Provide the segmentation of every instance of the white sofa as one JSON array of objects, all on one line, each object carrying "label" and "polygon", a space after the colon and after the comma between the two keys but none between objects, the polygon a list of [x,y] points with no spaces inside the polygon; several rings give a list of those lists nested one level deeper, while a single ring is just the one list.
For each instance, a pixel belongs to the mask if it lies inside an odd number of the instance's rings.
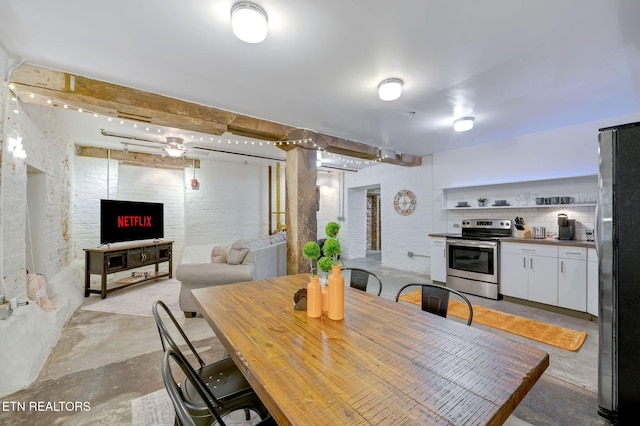
[{"label": "white sofa", "polygon": [[181,261],[176,270],[176,277],[181,283],[179,301],[180,309],[185,312],[185,317],[191,317],[199,311],[191,296],[191,290],[199,288],[286,275],[287,254],[286,249],[286,234],[282,232],[273,235],[260,237],[248,240],[239,240],[230,245],[224,247],[214,244],[185,246]]}]

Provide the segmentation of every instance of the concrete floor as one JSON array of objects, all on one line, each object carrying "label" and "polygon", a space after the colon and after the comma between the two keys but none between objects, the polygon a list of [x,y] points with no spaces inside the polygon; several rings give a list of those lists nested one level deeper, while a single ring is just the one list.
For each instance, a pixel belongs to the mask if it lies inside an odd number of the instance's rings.
[{"label": "concrete floor", "polygon": [[[35,401],[88,403],[90,410],[32,411],[15,410],[0,412],[0,424],[51,425],[131,425],[131,400],[164,387],[160,374],[161,348],[153,318],[78,310],[66,325],[59,343],[53,350],[37,380],[26,389],[1,399],[3,403],[31,403]],[[496,301],[470,296],[472,302],[515,314],[579,330],[587,330],[587,338],[582,348],[574,353],[479,325],[473,325],[541,348],[550,354],[550,366],[508,421],[508,425],[604,425],[609,424],[597,415],[597,357],[598,335],[597,322],[586,320],[506,301]],[[429,276],[380,267],[380,254],[373,252],[366,258],[346,261],[346,266],[359,267],[371,270],[379,276],[384,284],[382,296],[393,300],[397,291],[402,285],[413,282],[429,282]],[[188,335],[204,351],[205,359],[215,359],[222,356],[223,349],[202,317],[180,320]]]}]

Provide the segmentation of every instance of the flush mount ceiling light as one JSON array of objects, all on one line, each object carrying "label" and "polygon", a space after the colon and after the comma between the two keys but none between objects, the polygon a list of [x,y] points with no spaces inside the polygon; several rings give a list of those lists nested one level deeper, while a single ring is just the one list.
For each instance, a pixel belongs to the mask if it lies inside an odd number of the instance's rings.
[{"label": "flush mount ceiling light", "polygon": [[232,7],[231,14],[232,28],[234,33],[239,39],[248,43],[257,43],[261,42],[266,38],[267,32],[267,13],[259,6],[250,2],[239,2]]},{"label": "flush mount ceiling light", "polygon": [[463,117],[454,121],[454,130],[458,132],[462,132],[467,131],[473,128],[474,122],[474,118],[472,117]]},{"label": "flush mount ceiling light", "polygon": [[379,83],[378,87],[378,91],[380,99],[384,101],[391,101],[395,100],[399,98],[402,92],[403,80],[396,78],[390,78],[386,79]]}]

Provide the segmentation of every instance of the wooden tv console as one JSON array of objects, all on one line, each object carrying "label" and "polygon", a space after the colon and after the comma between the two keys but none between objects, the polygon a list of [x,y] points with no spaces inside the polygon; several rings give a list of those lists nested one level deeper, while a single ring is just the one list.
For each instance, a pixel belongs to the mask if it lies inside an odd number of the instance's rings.
[{"label": "wooden tv console", "polygon": [[[173,241],[154,242],[120,245],[114,247],[94,248],[85,248],[85,298],[92,293],[100,294],[102,299],[106,298],[108,293],[141,282],[164,277],[172,278],[172,247]],[[155,264],[155,272],[148,273],[146,277],[144,275],[127,277],[117,281],[117,286],[107,289],[107,275],[113,273]],[[101,274],[101,286],[99,290],[90,288],[90,274]],[[163,262],[168,262],[168,272],[159,273],[159,265]]]}]

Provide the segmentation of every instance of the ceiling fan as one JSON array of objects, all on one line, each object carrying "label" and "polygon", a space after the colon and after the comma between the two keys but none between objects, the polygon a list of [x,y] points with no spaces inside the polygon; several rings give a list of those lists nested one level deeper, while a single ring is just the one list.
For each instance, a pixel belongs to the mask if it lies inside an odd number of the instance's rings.
[{"label": "ceiling fan", "polygon": [[100,133],[104,136],[115,137],[123,139],[127,139],[136,141],[145,142],[145,144],[141,144],[133,142],[122,142],[124,153],[128,152],[128,146],[134,146],[160,148],[163,156],[177,157],[186,156],[186,154],[189,150],[185,146],[184,139],[177,137],[169,136],[163,141],[135,136],[113,133],[109,132],[102,128]]},{"label": "ceiling fan", "polygon": [[174,137],[166,137],[166,145],[164,148],[163,152],[166,152],[169,156],[174,157],[186,156],[186,152],[188,151],[184,146],[184,142],[182,138]]},{"label": "ceiling fan", "polygon": [[[123,151],[127,154],[129,146],[137,146],[147,148],[151,148],[162,149],[162,156],[179,157],[185,157],[187,152],[193,152],[203,156],[207,156],[211,153],[227,154],[258,158],[277,161],[284,161],[284,155],[271,155],[251,150],[251,146],[259,147],[263,149],[268,146],[275,146],[273,142],[253,141],[244,141],[233,139],[226,139],[222,137],[216,138],[217,142],[214,146],[214,138],[208,136],[209,141],[203,139],[202,137],[197,140],[185,141],[182,137],[172,136],[157,138],[123,134],[101,129],[101,135],[106,136],[129,140],[120,142],[123,146]],[[220,144],[224,142],[225,148]],[[244,145],[244,149],[240,147]]]}]

